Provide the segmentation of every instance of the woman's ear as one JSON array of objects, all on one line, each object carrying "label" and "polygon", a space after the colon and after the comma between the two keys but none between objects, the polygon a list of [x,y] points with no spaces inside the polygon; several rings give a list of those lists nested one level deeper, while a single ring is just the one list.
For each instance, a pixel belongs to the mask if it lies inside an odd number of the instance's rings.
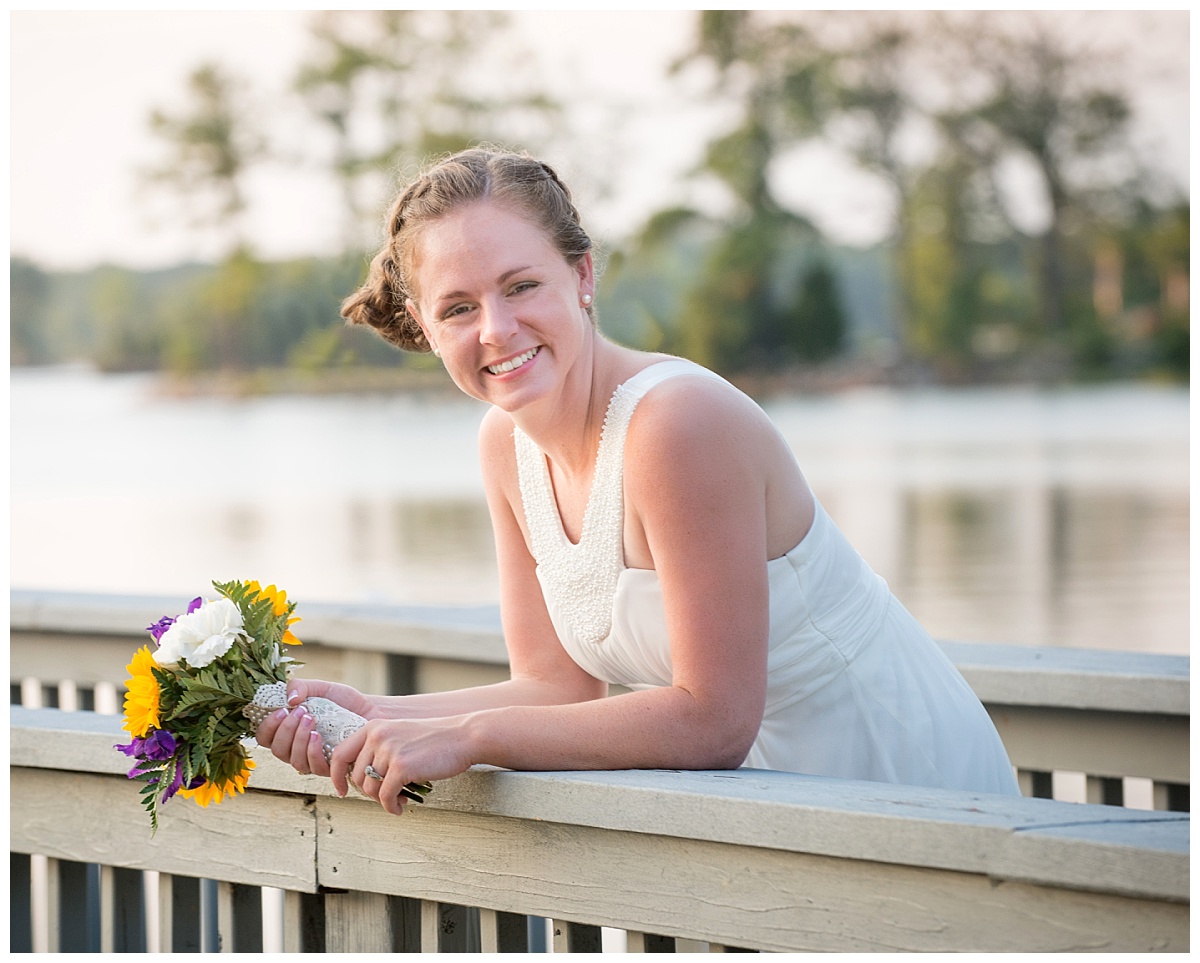
[{"label": "woman's ear", "polygon": [[574,266],[579,280],[579,295],[581,302],[586,294],[590,300],[595,294],[595,281],[593,259],[590,251],[584,254]]},{"label": "woman's ear", "polygon": [[435,355],[440,356],[440,352],[431,333],[430,328],[421,314],[416,302],[410,298],[405,300],[405,308],[407,313],[416,320],[432,350]]}]

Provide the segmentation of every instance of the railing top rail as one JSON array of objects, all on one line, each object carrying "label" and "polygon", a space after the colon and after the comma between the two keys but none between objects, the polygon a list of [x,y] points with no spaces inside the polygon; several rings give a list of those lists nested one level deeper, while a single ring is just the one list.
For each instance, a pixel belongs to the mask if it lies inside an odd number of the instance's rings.
[{"label": "railing top rail", "polygon": [[[1190,657],[1146,653],[957,642],[940,643],[985,703],[1041,706],[1187,716],[1190,712]],[[496,605],[450,607],[306,602],[303,606],[303,639],[327,645],[396,653],[425,658],[454,659],[503,666],[507,659]],[[170,597],[103,595],[27,590],[10,591],[10,627],[15,631],[98,634],[128,636],[180,606],[182,600]]]},{"label": "railing top rail", "polygon": [[[479,768],[438,784],[426,808],[749,846],[758,848],[971,873],[1066,888],[1187,902],[1189,893],[1189,815],[819,778],[789,773],[748,770],[708,772],[649,771],[522,773]],[[110,748],[123,737],[119,717],[10,707],[11,766],[102,773],[125,773],[129,760]],[[257,749],[252,789],[333,797],[329,780],[299,774]],[[131,786],[130,806],[138,805]]]}]

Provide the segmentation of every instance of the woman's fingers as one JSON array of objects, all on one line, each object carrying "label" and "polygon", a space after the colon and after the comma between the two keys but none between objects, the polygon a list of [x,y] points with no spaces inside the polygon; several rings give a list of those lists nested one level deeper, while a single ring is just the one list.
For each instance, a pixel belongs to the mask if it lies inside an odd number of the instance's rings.
[{"label": "woman's fingers", "polygon": [[312,718],[304,709],[298,707],[290,713],[295,722],[290,750],[287,760],[297,771],[306,774],[312,771],[309,762],[310,737],[315,731],[315,724]]},{"label": "woman's fingers", "polygon": [[309,770],[314,774],[320,776],[327,776],[331,773],[325,754],[324,741],[319,731],[314,728],[310,732],[308,738],[308,748],[307,759]]},{"label": "woman's fingers", "polygon": [[339,744],[333,751],[328,764],[329,773],[335,788],[340,796],[345,796],[348,791],[350,778],[354,778],[354,784],[361,787],[366,762],[361,763],[360,771],[356,774],[352,774],[352,769],[358,765],[358,758],[361,753],[366,737],[367,727],[363,727]]}]

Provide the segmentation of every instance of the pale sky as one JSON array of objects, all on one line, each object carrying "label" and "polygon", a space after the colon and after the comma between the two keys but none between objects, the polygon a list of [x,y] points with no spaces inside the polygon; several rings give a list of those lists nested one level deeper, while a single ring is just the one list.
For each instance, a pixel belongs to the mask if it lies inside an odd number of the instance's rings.
[{"label": "pale sky", "polygon": [[[146,124],[151,107],[176,103],[188,72],[203,60],[215,60],[246,78],[250,91],[281,140],[302,158],[307,120],[301,108],[284,101],[288,83],[307,45],[307,11],[194,12],[118,11],[10,12],[10,250],[52,268],[81,268],[104,262],[147,268],[220,253],[194,232],[151,223],[152,212],[164,209],[140,199],[136,171],[158,156]],[[593,229],[618,239],[655,209],[681,199],[682,171],[692,164],[719,118],[701,104],[682,104],[669,93],[664,66],[690,43],[694,12],[521,12],[525,38],[558,96],[579,110],[575,129],[594,134],[597,157],[625,158],[614,194],[584,206]],[[1141,140],[1186,184],[1188,173],[1188,18],[1179,12],[1142,15],[1137,24]],[[334,252],[338,241],[337,197],[331,181],[316,171],[275,164],[255,177],[250,222],[257,253],[268,258]],[[786,196],[840,241],[873,243],[886,225],[887,195],[883,188],[827,155],[817,152],[796,161],[796,177]],[[623,99],[639,105],[635,123],[617,124],[596,105]],[[570,174],[578,159],[548,156]],[[588,201],[587,185],[575,186]]]}]

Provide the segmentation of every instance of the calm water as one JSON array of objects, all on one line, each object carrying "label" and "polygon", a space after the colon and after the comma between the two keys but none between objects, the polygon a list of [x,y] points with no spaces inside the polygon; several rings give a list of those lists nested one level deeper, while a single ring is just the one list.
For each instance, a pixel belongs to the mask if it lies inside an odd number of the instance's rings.
[{"label": "calm water", "polygon": [[[59,370],[14,370],[11,381],[11,579],[14,587],[191,597],[217,579],[248,578],[277,582],[298,600],[473,604],[497,599],[492,542],[475,453],[475,436],[484,408],[475,402],[393,397],[176,400],[155,396],[153,378]],[[817,495],[857,548],[936,636],[963,640],[1187,653],[1189,611],[1189,398],[1186,390],[1138,387],[1064,390],[865,391],[768,403],[766,408],[789,442]]]}]

